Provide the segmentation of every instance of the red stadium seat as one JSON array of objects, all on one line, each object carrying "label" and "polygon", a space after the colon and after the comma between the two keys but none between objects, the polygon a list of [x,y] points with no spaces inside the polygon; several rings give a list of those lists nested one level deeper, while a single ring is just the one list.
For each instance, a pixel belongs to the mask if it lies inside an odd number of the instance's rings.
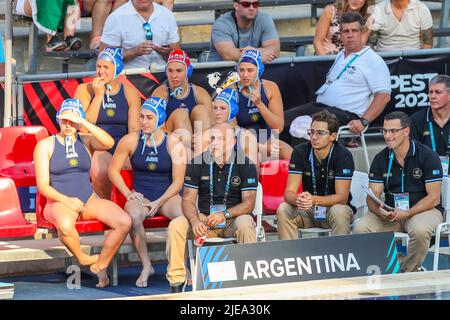
[{"label": "red stadium seat", "polygon": [[[77,231],[81,234],[82,233],[96,233],[111,229],[106,225],[97,220],[78,220],[75,226]],[[46,220],[45,219],[43,214],[43,210],[47,201],[47,199],[39,193],[39,189],[36,198],[36,214],[37,224],[39,228],[44,228],[52,230],[56,230],[55,226]]]},{"label": "red stadium seat", "polygon": [[12,179],[1,177],[0,180],[0,238],[33,237],[37,228],[35,224],[29,223],[24,219],[21,209],[16,187]]},{"label": "red stadium seat", "polygon": [[[151,218],[144,219],[143,225],[144,223],[144,228],[148,229],[155,228],[165,228],[169,226],[170,221],[167,217],[158,215]],[[111,200],[122,208],[124,208],[126,201],[125,197],[121,194],[119,190],[116,189],[114,185],[112,185]],[[132,170],[121,170],[121,175],[126,183],[127,187],[131,189],[133,185],[133,174]]]},{"label": "red stadium seat", "polygon": [[34,149],[38,141],[48,136],[47,130],[41,126],[18,126],[12,127],[0,128],[0,176],[9,177],[14,180],[16,187],[36,186],[33,158]]},{"label": "red stadium seat", "polygon": [[[260,173],[259,180],[263,189],[263,215],[275,215],[279,206],[284,200],[284,194],[288,177],[289,165],[289,160],[274,160],[261,163],[260,166]],[[298,192],[302,192],[302,186],[300,185]]]}]

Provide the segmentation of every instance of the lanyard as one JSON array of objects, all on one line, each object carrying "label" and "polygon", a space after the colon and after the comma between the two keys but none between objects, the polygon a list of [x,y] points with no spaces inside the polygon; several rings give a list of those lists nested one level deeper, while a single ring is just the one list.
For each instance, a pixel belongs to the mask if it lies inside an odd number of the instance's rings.
[{"label": "lanyard", "polygon": [[[394,158],[394,153],[395,152],[391,151],[390,156],[386,181],[387,190],[392,194],[392,193],[389,189],[389,178],[391,171]],[[401,184],[401,193],[404,193],[404,174],[405,168],[402,169]]]},{"label": "lanyard", "polygon": [[[359,56],[360,55],[355,54],[353,57],[345,66],[341,71],[335,80],[331,81],[331,83],[332,82],[339,79],[342,75],[348,68]],[[328,78],[328,74],[329,75],[336,64],[342,56],[342,54],[334,63],[330,70],[329,71],[327,75],[327,79]],[[330,80],[326,79],[328,80],[326,81],[330,81]]]},{"label": "lanyard", "polygon": [[[228,173],[224,196],[223,203],[223,204],[226,208],[227,197],[229,192],[231,176],[232,171],[234,163],[235,158],[234,156],[233,161],[230,165]],[[213,173],[213,161],[211,161],[210,164],[210,181],[209,185],[210,189],[210,205],[212,206],[214,205],[213,196],[213,188],[214,190],[213,181],[214,180]]]},{"label": "lanyard", "polygon": [[[313,189],[313,195],[317,195],[317,189],[315,173],[314,166],[314,161],[313,148],[311,148],[309,159],[310,161],[311,170],[311,174]],[[328,192],[328,173],[329,165],[333,151],[334,147],[334,143],[328,155],[327,160],[325,183],[325,196],[327,196]]]},{"label": "lanyard", "polygon": [[436,151],[436,145],[435,141],[434,134],[433,126],[431,121],[428,121],[430,136],[432,148],[435,153]]}]

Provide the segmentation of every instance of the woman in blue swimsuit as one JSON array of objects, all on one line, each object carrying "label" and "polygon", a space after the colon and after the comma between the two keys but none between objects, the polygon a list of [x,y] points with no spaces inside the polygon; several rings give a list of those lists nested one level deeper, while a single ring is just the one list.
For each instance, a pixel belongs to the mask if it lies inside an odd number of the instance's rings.
[{"label": "woman in blue swimsuit", "polygon": [[[165,109],[167,104],[166,100],[156,97],[151,97],[143,104],[140,113],[140,131],[129,133],[120,140],[109,169],[109,176],[113,184],[127,199],[125,209],[131,217],[133,222],[130,236],[143,265],[142,271],[136,282],[137,287],[146,287],[149,276],[154,273],[148,253],[143,220],[158,213],[172,219],[182,215],[180,191],[183,185],[186,167],[186,159],[185,150],[179,136],[166,133],[162,128],[166,119]],[[134,178],[132,191],[127,187],[120,173],[121,168],[129,156]]]},{"label": "woman in blue swimsuit", "polygon": [[249,130],[256,135],[259,146],[259,152],[261,156],[261,162],[271,158],[290,159],[292,151],[292,147],[275,137],[273,137],[273,133],[281,133],[284,127],[284,118],[283,103],[280,91],[276,83],[268,80],[262,80],[261,77],[264,71],[264,67],[261,54],[258,50],[252,49],[244,52],[241,56],[237,64],[237,71],[240,80],[236,83],[239,94],[239,111],[236,117],[238,125]]},{"label": "woman in blue swimsuit", "polygon": [[[47,198],[47,203],[44,209],[44,218],[57,228],[59,239],[73,254],[81,265],[90,265],[91,271],[97,274],[99,278],[98,288],[109,285],[106,269],[125,238],[131,227],[131,219],[122,209],[111,201],[98,198],[94,192],[90,180],[91,158],[94,151],[103,151],[111,148],[114,142],[112,137],[103,130],[86,120],[80,101],[76,99],[67,99],[62,104],[57,116],[61,128],[59,133],[39,141],[34,152],[37,186],[40,193]],[[82,251],[80,245],[80,238],[74,224],[79,220],[98,220],[111,228],[105,239],[103,248],[100,255],[89,256]],[[78,133],[78,128],[84,128],[87,134]]]},{"label": "woman in blue swimsuit", "polygon": [[138,90],[128,84],[125,84],[119,81],[118,77],[123,68],[123,60],[122,49],[118,48],[105,48],[98,56],[96,68],[97,77],[90,83],[80,84],[75,93],[74,97],[80,99],[86,114],[87,120],[108,132],[113,138],[115,143],[113,147],[106,151],[94,153],[91,174],[94,190],[101,198],[110,199],[111,189],[111,183],[108,177],[108,167],[118,142],[127,133],[139,130],[139,112],[141,103],[141,99]]}]

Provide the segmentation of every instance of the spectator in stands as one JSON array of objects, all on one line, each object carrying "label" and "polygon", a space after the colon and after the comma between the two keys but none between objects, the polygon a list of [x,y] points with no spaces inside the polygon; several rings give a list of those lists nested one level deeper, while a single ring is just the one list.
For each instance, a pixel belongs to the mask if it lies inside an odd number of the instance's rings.
[{"label": "spectator in stands", "polygon": [[4,76],[5,74],[5,54],[3,44],[3,38],[0,31],[0,76]]},{"label": "spectator in stands", "polygon": [[129,0],[78,0],[81,8],[82,15],[85,14],[91,15],[92,24],[92,28],[90,38],[90,46],[89,46],[91,50],[98,50],[100,45],[101,36],[105,22],[109,14],[119,7],[123,4]]},{"label": "spectator in stands", "polygon": [[182,206],[184,215],[171,221],[168,230],[167,250],[169,265],[167,271],[167,277],[172,292],[178,292],[183,291],[186,282],[185,251],[187,237],[191,238],[195,235],[200,237],[204,236],[213,237],[236,237],[238,243],[256,243],[256,232],[252,214],[255,204],[257,185],[258,181],[255,165],[250,163],[247,158],[244,164],[236,162],[235,143],[236,145],[235,131],[232,125],[228,123],[222,123],[213,127],[208,151],[194,159],[193,164],[188,164],[185,178],[183,200]]},{"label": "spectator in stands", "polygon": [[313,43],[316,55],[337,54],[343,47],[340,37],[340,17],[346,12],[359,12],[366,20],[368,16],[368,8],[374,5],[374,0],[337,0],[335,3],[327,5],[324,9],[316,27],[315,35]]},{"label": "spectator in stands", "polygon": [[102,33],[100,49],[107,47],[121,47],[124,51],[125,68],[161,69],[165,67],[167,58],[172,50],[179,49],[179,40],[178,29],[174,15],[166,8],[150,0],[130,0],[108,16]]},{"label": "spectator in stands", "polygon": [[[277,211],[279,240],[298,239],[298,228],[310,228],[314,227],[331,228],[331,235],[350,234],[350,228],[355,210],[350,205],[351,198],[350,187],[354,169],[354,163],[352,155],[348,149],[336,141],[339,123],[335,115],[325,110],[313,114],[311,127],[308,131],[312,141],[295,146],[290,162],[288,179],[284,195],[285,201],[279,207]],[[303,185],[303,192],[298,194],[299,185]]]},{"label": "spectator in stands", "polygon": [[378,198],[385,192],[385,205],[392,207],[381,206],[368,196],[367,201],[369,211],[362,218],[355,223],[354,232],[358,233],[392,231],[399,232],[407,232],[410,238],[406,257],[399,257],[402,272],[418,271],[426,256],[430,243],[430,239],[438,224],[442,222],[442,215],[443,209],[440,203],[440,193],[442,178],[442,171],[438,155],[426,146],[410,138],[410,120],[405,113],[396,111],[385,115],[382,131],[387,147],[376,155],[371,165],[369,176],[369,186]]},{"label": "spectator in stands", "polygon": [[263,58],[263,63],[269,63],[279,57],[280,53],[280,40],[272,18],[266,13],[258,11],[259,1],[238,0],[234,0],[233,10],[222,15],[216,20],[213,26],[211,38],[210,54],[207,61],[218,61],[225,60],[238,61],[242,53],[250,49],[259,49]]},{"label": "spectator in stands", "polygon": [[[75,0],[54,0],[50,1],[30,0],[17,0],[16,10],[16,14],[32,17],[35,25],[42,31],[47,34],[47,38],[46,51],[76,50],[80,49],[82,45],[81,40],[77,37],[75,35],[76,26],[80,17],[80,11],[78,6],[75,2]],[[64,30],[64,40],[58,39],[57,34],[58,30]]]},{"label": "spectator in stands", "polygon": [[[140,115],[140,132],[132,132],[122,138],[109,168],[109,176],[116,187],[126,198],[125,210],[130,214],[133,223],[130,236],[143,265],[143,269],[136,283],[136,287],[147,287],[148,278],[155,272],[149,258],[143,222],[145,218],[152,217],[157,213],[172,219],[183,215],[181,205],[182,200],[180,194],[186,169],[185,155],[183,146],[178,137],[173,134],[167,134],[162,128],[166,118],[165,110],[167,102],[163,99],[154,97],[143,103]],[[132,191],[127,187],[120,173],[121,168],[130,157],[134,178]]]},{"label": "spectator in stands", "polygon": [[440,157],[444,176],[448,176],[448,172],[450,149],[450,88],[450,77],[446,75],[437,75],[429,81],[429,99],[430,107],[421,109],[411,116],[411,137],[416,140],[432,148]]},{"label": "spectator in stands", "polygon": [[430,10],[425,4],[418,0],[385,0],[376,5],[372,14],[367,23],[364,37],[368,38],[371,32],[375,31],[377,34],[377,39],[375,47],[375,51],[410,50],[433,48],[433,34],[432,32],[433,22]]},{"label": "spectator in stands", "polygon": [[292,148],[287,144],[281,141],[276,137],[271,134],[277,134],[283,130],[284,122],[283,103],[280,91],[276,83],[268,80],[262,80],[261,77],[264,71],[264,66],[261,53],[257,50],[252,49],[244,52],[241,56],[237,64],[237,71],[240,80],[236,84],[239,95],[239,111],[236,117],[237,124],[242,127],[250,130],[257,138],[259,145],[259,152],[261,156],[261,161],[265,161],[267,157],[273,158],[290,159]]},{"label": "spectator in stands", "polygon": [[[258,161],[258,144],[255,136],[245,129],[237,125],[235,118],[239,111],[238,96],[238,92],[231,88],[226,88],[218,95],[217,95],[213,103],[213,113],[215,124],[230,123],[234,128],[236,132],[236,150],[238,153],[238,157],[244,155],[257,165]],[[197,150],[194,149],[196,156],[206,151],[210,141],[211,130],[207,130],[201,135],[196,136],[199,146]]]},{"label": "spectator in stands", "polygon": [[201,87],[188,82],[193,70],[188,54],[182,50],[178,49],[172,51],[169,56],[166,68],[167,83],[160,86],[151,94],[167,100],[168,104],[166,112],[167,116],[166,129],[170,132],[177,131],[182,138],[187,148],[191,149],[191,138],[193,131],[197,132],[202,132],[212,126],[212,103],[211,98],[207,91]]},{"label": "spectator in stands", "polygon": [[362,31],[364,27],[364,19],[359,13],[347,12],[341,16],[341,37],[344,47],[337,56],[326,77],[326,81],[316,93],[317,97],[316,102],[311,102],[285,111],[285,124],[282,139],[292,145],[295,144],[288,133],[292,122],[298,117],[313,114],[321,110],[326,109],[335,114],[342,125],[350,125],[350,130],[356,133],[361,133],[383,110],[390,99],[391,85],[389,70],[384,60],[371,49],[365,46],[362,37]]},{"label": "spectator in stands", "polygon": [[[61,128],[59,133],[39,141],[36,146],[34,153],[37,186],[40,193],[48,199],[43,213],[45,218],[57,228],[58,236],[61,241],[77,259],[81,265],[89,265],[92,272],[96,273],[99,278],[98,288],[108,286],[109,280],[106,271],[107,267],[124,240],[131,227],[131,219],[123,210],[111,201],[98,198],[93,190],[89,176],[91,161],[91,155],[96,151],[109,149],[114,143],[113,138],[105,131],[86,120],[81,103],[78,99],[68,99],[63,102],[56,116]],[[112,229],[107,233],[100,255],[88,256],[81,249],[79,235],[75,227],[75,222],[80,219],[85,220],[98,220]],[[80,127],[84,127],[88,133],[82,134],[77,132]]]},{"label": "spectator in stands", "polygon": [[111,183],[108,177],[108,167],[110,163],[114,152],[120,139],[130,132],[137,132],[139,129],[139,112],[141,103],[139,92],[133,86],[119,82],[118,77],[123,68],[123,60],[122,49],[118,48],[105,48],[99,55],[97,60],[96,69],[97,76],[92,83],[86,83],[80,84],[76,90],[74,97],[80,99],[88,121],[95,124],[110,134],[113,138],[115,142],[111,150],[94,152],[92,160],[91,176],[95,192],[102,198],[106,199],[110,199],[111,189]]}]

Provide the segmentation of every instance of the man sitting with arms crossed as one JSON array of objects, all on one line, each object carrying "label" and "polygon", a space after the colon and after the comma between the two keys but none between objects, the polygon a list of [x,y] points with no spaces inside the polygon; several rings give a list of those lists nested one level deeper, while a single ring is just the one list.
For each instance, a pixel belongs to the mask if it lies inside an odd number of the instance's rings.
[{"label": "man sitting with arms crossed", "polygon": [[[332,235],[349,234],[354,212],[349,203],[351,199],[350,186],[354,168],[354,163],[351,153],[343,146],[336,141],[337,132],[339,127],[339,123],[335,115],[324,110],[313,115],[311,127],[308,131],[311,138],[311,142],[301,144],[295,147],[291,158],[287,184],[284,196],[286,201],[281,204],[277,211],[279,238],[285,240],[298,238],[297,228],[321,227],[326,228],[332,227]],[[297,194],[301,182],[303,186],[302,194]]]},{"label": "man sitting with arms crossed", "polygon": [[211,128],[209,150],[193,159],[193,163],[187,165],[182,206],[184,216],[179,217],[171,221],[168,228],[167,252],[169,264],[167,271],[167,276],[172,292],[183,292],[186,281],[185,256],[186,241],[187,237],[192,238],[193,234],[200,237],[207,235],[209,237],[236,237],[238,243],[252,243],[256,242],[255,224],[252,215],[255,204],[257,186],[258,180],[255,165],[245,158],[243,163],[235,160],[240,159],[235,152],[236,136],[234,128],[228,123],[222,123]]},{"label": "man sitting with arms crossed", "polygon": [[450,77],[446,75],[437,75],[429,81],[429,96],[430,106],[427,108],[423,108],[415,113],[411,117],[411,137],[416,140],[432,148],[440,157],[443,170],[443,175],[447,176],[448,172],[450,149]]},{"label": "man sitting with arms crossed", "polygon": [[406,257],[400,256],[401,272],[419,271],[428,251],[431,236],[438,224],[442,222],[442,214],[443,210],[440,203],[440,193],[442,177],[442,170],[438,155],[428,147],[410,138],[410,120],[405,113],[396,111],[385,115],[382,131],[387,147],[376,155],[371,166],[369,176],[369,186],[378,198],[385,192],[385,204],[396,209],[390,210],[379,205],[372,198],[367,197],[369,212],[357,222],[354,228],[355,233],[392,231],[397,232],[407,232],[410,238]]}]

